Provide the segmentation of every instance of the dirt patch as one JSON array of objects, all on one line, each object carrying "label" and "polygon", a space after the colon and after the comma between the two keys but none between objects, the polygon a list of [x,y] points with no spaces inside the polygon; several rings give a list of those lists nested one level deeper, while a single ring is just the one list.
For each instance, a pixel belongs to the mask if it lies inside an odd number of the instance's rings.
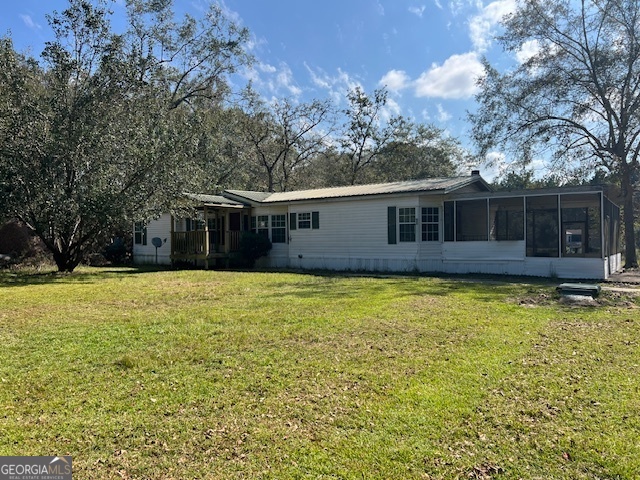
[{"label": "dirt patch", "polygon": [[595,299],[589,296],[571,295],[561,295],[556,292],[545,293],[545,292],[513,298],[510,301],[525,307],[531,307],[531,308],[561,304],[572,307],[601,307],[605,306],[610,307],[638,308],[640,305],[640,290],[632,289],[616,290],[607,288],[602,291]]}]

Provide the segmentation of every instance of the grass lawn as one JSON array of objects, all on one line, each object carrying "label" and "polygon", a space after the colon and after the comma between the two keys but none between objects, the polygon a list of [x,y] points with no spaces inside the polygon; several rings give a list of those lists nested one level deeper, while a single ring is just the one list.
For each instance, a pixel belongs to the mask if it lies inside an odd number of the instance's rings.
[{"label": "grass lawn", "polygon": [[598,307],[567,307],[555,301],[553,283],[470,282],[459,279],[410,277],[377,278],[353,276],[201,271],[141,271],[133,269],[82,269],[70,276],[0,272],[0,455],[73,455],[74,479],[231,479],[235,478],[482,479],[632,479],[640,476],[640,300],[606,293]]}]

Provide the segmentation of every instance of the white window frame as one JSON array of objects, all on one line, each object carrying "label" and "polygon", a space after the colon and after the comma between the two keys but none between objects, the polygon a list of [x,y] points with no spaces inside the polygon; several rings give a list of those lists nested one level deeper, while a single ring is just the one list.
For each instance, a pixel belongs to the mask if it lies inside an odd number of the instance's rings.
[{"label": "white window frame", "polygon": [[[416,241],[416,225],[417,221],[416,212],[416,207],[398,207],[398,241],[401,243],[410,243]],[[402,228],[406,226],[406,230]]]},{"label": "white window frame", "polygon": [[[440,211],[439,207],[421,207],[421,240],[425,242],[440,242]],[[429,229],[430,225],[433,229],[435,226],[435,232]],[[428,238],[435,233],[435,238]],[[434,214],[435,216],[435,220],[433,220]]]}]

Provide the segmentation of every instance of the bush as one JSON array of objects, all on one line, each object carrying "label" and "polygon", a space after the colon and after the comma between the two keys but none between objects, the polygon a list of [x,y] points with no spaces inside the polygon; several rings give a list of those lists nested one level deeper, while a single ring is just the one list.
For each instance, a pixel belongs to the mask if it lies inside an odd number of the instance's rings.
[{"label": "bush", "polygon": [[248,267],[252,268],[255,266],[255,262],[261,257],[266,256],[272,248],[272,244],[268,237],[251,232],[243,232],[239,246],[240,254]]}]

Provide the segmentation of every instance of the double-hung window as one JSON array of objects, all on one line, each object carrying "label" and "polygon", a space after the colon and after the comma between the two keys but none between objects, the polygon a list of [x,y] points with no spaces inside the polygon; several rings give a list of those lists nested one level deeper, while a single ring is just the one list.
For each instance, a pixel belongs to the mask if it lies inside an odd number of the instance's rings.
[{"label": "double-hung window", "polygon": [[399,242],[415,242],[416,238],[416,210],[413,206],[408,208],[398,208],[399,230]]},{"label": "double-hung window", "polygon": [[135,222],[134,227],[134,244],[141,245],[147,245],[147,228],[143,222]]},{"label": "double-hung window", "polygon": [[283,215],[271,215],[271,239],[272,243],[286,243],[286,215],[282,214]]},{"label": "double-hung window", "polygon": [[422,216],[421,231],[421,237],[422,241],[439,241],[439,211],[438,207],[423,207],[421,212]]},{"label": "double-hung window", "polygon": [[269,216],[267,215],[259,215],[261,216],[257,216],[257,233],[264,236],[269,237]]},{"label": "double-hung window", "polygon": [[303,212],[298,214],[298,229],[310,229],[311,227],[311,213],[309,212]]}]

